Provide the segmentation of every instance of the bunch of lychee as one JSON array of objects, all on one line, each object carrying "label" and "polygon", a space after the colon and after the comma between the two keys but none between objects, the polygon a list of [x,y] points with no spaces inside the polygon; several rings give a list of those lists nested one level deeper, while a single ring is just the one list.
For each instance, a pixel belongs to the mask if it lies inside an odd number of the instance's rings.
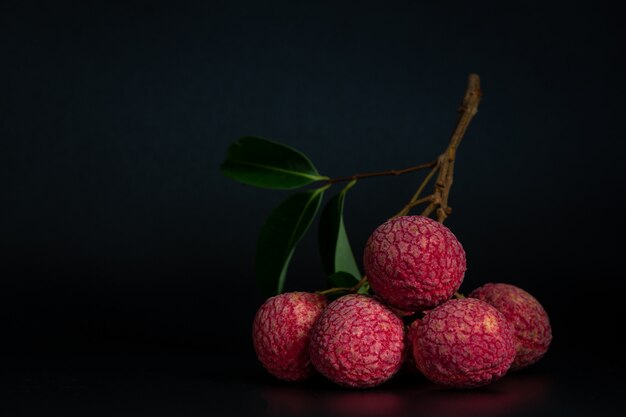
[{"label": "bunch of lychee", "polygon": [[496,380],[509,371],[524,368],[538,361],[547,351],[552,338],[548,316],[539,302],[526,291],[509,284],[486,284],[470,293],[466,298],[457,293],[466,271],[466,258],[462,245],[447,227],[429,218],[420,216],[404,216],[391,219],[376,229],[367,242],[363,258],[366,275],[375,296],[347,294],[329,303],[322,294],[299,292],[285,293],[268,299],[257,312],[253,326],[253,341],[258,358],[266,369],[277,378],[290,381],[302,381],[317,371],[332,381],[343,386],[363,388],[376,386],[392,378],[403,366],[419,370],[425,377],[438,384],[459,388],[479,387]]}]

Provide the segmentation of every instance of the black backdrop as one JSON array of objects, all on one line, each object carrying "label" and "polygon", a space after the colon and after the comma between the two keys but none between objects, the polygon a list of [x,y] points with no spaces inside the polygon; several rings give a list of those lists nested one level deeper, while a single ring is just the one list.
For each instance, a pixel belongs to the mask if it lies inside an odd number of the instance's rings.
[{"label": "black backdrop", "polygon": [[[525,287],[542,301],[552,318],[555,336],[552,354],[617,352],[616,335],[624,290],[624,197],[623,62],[624,29],[619,12],[607,2],[511,2],[499,5],[480,2],[281,2],[219,1],[163,6],[125,2],[94,5],[83,2],[41,4],[3,1],[0,14],[1,93],[0,149],[2,185],[0,228],[1,262],[0,313],[4,352],[251,352],[250,321],[262,298],[254,286],[254,242],[265,216],[288,193],[255,189],[225,179],[217,170],[229,143],[244,135],[259,135],[289,144],[308,154],[323,174],[333,176],[408,166],[433,159],[447,143],[469,72],[480,73],[485,100],[460,149],[451,201],[455,211],[447,223],[467,249],[469,267],[462,290],[466,292],[486,281],[507,281]],[[354,249],[359,255],[370,232],[404,203],[416,187],[418,176],[364,180],[347,198],[346,221]],[[314,232],[303,240],[290,267],[287,289],[319,290],[324,284]]]}]

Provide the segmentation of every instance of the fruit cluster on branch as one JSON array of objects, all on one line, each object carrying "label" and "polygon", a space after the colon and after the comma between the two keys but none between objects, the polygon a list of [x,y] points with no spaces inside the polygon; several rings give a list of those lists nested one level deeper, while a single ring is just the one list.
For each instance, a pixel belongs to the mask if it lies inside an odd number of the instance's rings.
[{"label": "fruit cluster on branch", "polygon": [[[423,216],[404,216],[391,219],[377,228],[367,242],[364,257],[365,271],[375,295],[349,294],[328,303],[321,293],[286,293],[268,299],[259,310],[253,325],[254,346],[263,365],[277,378],[289,380],[303,380],[316,371],[339,385],[355,388],[369,388],[383,383],[403,369],[411,371],[416,369],[435,383],[456,388],[470,388],[482,386],[497,380],[511,370],[522,369],[538,361],[548,349],[552,336],[548,316],[539,302],[527,292],[510,284],[487,284],[471,292],[467,298],[453,298],[461,284],[466,267],[464,250],[452,232],[440,223]],[[305,298],[317,300],[308,304],[298,301]]]},{"label": "fruit cluster on branch", "polygon": [[[435,383],[456,388],[478,387],[497,380],[511,370],[522,369],[536,362],[545,354],[552,340],[550,322],[544,309],[534,297],[518,287],[506,283],[486,284],[464,297],[458,293],[466,270],[466,254],[459,240],[443,223],[451,213],[449,201],[457,149],[472,119],[476,115],[482,94],[478,75],[471,74],[459,112],[459,117],[446,149],[433,161],[407,168],[332,178],[320,175],[307,157],[294,149],[265,139],[246,137],[231,146],[221,169],[224,174],[240,182],[263,188],[291,189],[317,183],[322,186],[290,196],[271,213],[261,231],[257,245],[257,281],[261,290],[269,297],[259,309],[253,322],[253,343],[260,362],[275,377],[289,381],[301,381],[318,372],[339,385],[356,388],[368,388],[384,383],[403,369],[411,373],[418,371]],[[405,206],[390,219],[374,230],[367,242],[363,257],[364,275],[360,270],[350,246],[343,218],[343,209],[347,192],[359,181],[367,178],[403,175],[427,169],[431,169]],[[348,185],[327,202],[320,219],[319,240],[323,266],[332,287],[315,293],[297,292],[282,293],[293,251],[317,214],[325,193],[332,185],[347,181]],[[410,210],[425,204],[420,216],[410,216]],[[433,191],[425,196],[421,195],[434,177]]]}]

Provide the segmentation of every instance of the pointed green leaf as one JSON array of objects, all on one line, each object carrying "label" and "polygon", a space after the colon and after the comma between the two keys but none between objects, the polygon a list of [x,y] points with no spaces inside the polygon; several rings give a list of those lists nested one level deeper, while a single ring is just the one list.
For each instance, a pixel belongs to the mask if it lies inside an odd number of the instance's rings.
[{"label": "pointed green leaf", "polygon": [[342,271],[352,275],[360,280],[361,275],[349,242],[345,228],[343,217],[343,212],[346,192],[357,182],[352,181],[339,193],[329,200],[322,213],[320,218],[319,231],[319,246],[323,266],[326,274],[330,276],[339,271]]},{"label": "pointed green leaf", "polygon": [[288,146],[264,139],[255,137],[243,137],[229,147],[226,159],[220,167],[221,173],[237,181],[258,187],[276,189],[294,189],[318,181],[328,179],[328,177],[321,176],[310,160],[302,153]]},{"label": "pointed green leaf", "polygon": [[342,288],[350,288],[356,285],[359,281],[359,279],[355,277],[351,274],[343,271],[339,271],[331,275],[330,275],[328,279],[333,287]]},{"label": "pointed green leaf", "polygon": [[311,224],[319,208],[326,187],[300,193],[290,196],[271,212],[262,228],[257,242],[256,261],[256,268],[257,282],[264,295],[271,296],[282,292],[284,285],[288,267],[294,251],[295,247]]}]

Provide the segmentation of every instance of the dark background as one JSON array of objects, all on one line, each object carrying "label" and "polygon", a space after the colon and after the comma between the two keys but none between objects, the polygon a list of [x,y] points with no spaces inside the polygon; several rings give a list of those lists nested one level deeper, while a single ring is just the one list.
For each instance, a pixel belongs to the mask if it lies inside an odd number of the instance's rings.
[{"label": "dark background", "polygon": [[[323,175],[335,176],[409,166],[433,159],[446,146],[469,72],[480,73],[485,99],[460,148],[451,202],[454,212],[447,223],[466,248],[469,268],[461,291],[467,292],[487,281],[505,281],[524,287],[542,301],[552,319],[555,343],[539,368],[551,375],[568,366],[607,367],[609,374],[623,364],[617,337],[623,328],[624,260],[623,249],[625,185],[623,109],[626,86],[622,59],[625,31],[620,12],[608,2],[400,2],[287,2],[219,1],[170,4],[126,2],[12,3],[0,5],[0,157],[2,193],[0,208],[0,283],[1,351],[9,357],[60,355],[235,354],[258,372],[250,340],[251,320],[262,299],[254,284],[254,240],[266,215],[289,193],[256,189],[227,180],[217,171],[229,143],[244,135],[258,135],[294,146],[309,155]],[[420,175],[362,181],[348,196],[345,221],[358,258],[371,231],[404,204],[419,183]],[[314,233],[309,233],[298,248],[289,272],[287,290],[317,290],[325,286]],[[272,381],[260,372],[261,383]]]}]

